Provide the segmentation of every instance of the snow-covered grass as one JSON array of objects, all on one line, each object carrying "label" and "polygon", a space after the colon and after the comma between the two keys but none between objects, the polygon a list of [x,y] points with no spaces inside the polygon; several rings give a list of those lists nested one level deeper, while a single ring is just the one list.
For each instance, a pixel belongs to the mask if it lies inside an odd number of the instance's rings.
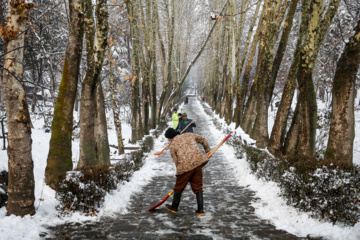
[{"label": "snow-covered grass", "polygon": [[[46,226],[50,226],[68,222],[95,221],[99,220],[101,216],[107,215],[111,215],[116,212],[124,211],[130,199],[130,196],[140,190],[142,186],[146,184],[148,180],[152,178],[156,171],[151,171],[153,166],[151,153],[140,171],[134,173],[130,182],[126,182],[117,189],[106,196],[104,206],[100,211],[97,217],[84,216],[84,214],[79,213],[75,213],[70,216],[62,217],[58,216],[58,213],[54,207],[60,203],[55,198],[55,191],[46,185],[44,177],[51,133],[45,133],[43,128],[44,120],[33,117],[32,119],[34,127],[32,130],[32,153],[34,165],[35,189],[35,199],[36,214],[33,216],[26,216],[23,218],[12,215],[6,217],[6,207],[0,208],[0,239],[40,239],[40,234],[47,231]],[[129,140],[131,137],[131,125],[122,122],[122,132],[125,145],[129,147]],[[108,131],[110,144],[118,145],[115,130],[112,124],[112,118],[110,114],[108,121],[111,127]],[[8,170],[8,159],[6,151],[0,149],[0,170]],[[79,139],[74,139],[72,146],[72,151],[73,161],[76,163],[79,155]],[[163,147],[160,137],[155,144],[155,149],[159,149]],[[111,148],[112,154],[117,149]],[[111,158],[116,158],[116,155],[112,155]],[[137,144],[131,146],[137,146]]]},{"label": "snow-covered grass", "polygon": [[[54,225],[69,222],[97,221],[103,216],[110,216],[119,213],[126,213],[126,208],[130,201],[132,195],[137,193],[155,176],[163,174],[175,175],[174,169],[172,166],[157,162],[153,153],[164,147],[166,141],[162,134],[155,142],[154,151],[150,152],[144,164],[139,171],[135,172],[129,182],[125,182],[112,192],[106,195],[104,205],[96,217],[84,216],[84,214],[76,213],[66,217],[59,217],[55,207],[59,203],[55,198],[55,192],[44,183],[44,175],[49,145],[50,133],[45,133],[42,128],[44,120],[37,120],[32,122],[35,127],[32,132],[33,146],[32,150],[34,163],[36,208],[36,215],[22,218],[14,216],[6,216],[6,208],[0,208],[0,233],[1,239],[39,239],[41,232],[47,232],[46,226]],[[236,159],[234,148],[225,144],[220,149],[226,157],[226,162],[233,167],[237,183],[241,186],[247,187],[256,193],[257,201],[252,203],[259,218],[267,219],[278,228],[302,237],[309,235],[316,236],[321,236],[327,239],[347,239],[351,240],[360,239],[360,223],[352,227],[342,227],[313,219],[306,213],[302,213],[292,207],[286,205],[285,200],[279,196],[280,188],[273,182],[264,182],[256,178],[251,172],[248,162],[244,159]],[[236,129],[234,124],[227,126],[224,121],[216,116],[217,120],[222,123],[223,129],[217,130],[215,126],[210,134],[218,136],[229,130],[241,136],[248,144],[255,143],[251,138],[240,129]],[[360,165],[360,130],[357,126],[354,150],[354,162]],[[0,170],[7,170],[7,156],[6,151],[0,150]],[[122,128],[126,146],[131,135],[131,127],[123,122]],[[74,161],[79,155],[79,142],[76,138],[73,143],[73,155]],[[117,145],[115,131],[113,127],[109,131],[109,143]],[[201,115],[213,126],[212,119],[205,112]],[[195,101],[194,106],[200,111],[204,111],[199,101]],[[356,125],[360,125],[360,111],[356,112]]]},{"label": "snow-covered grass", "polygon": [[[235,157],[235,152],[234,148],[226,144],[218,150],[223,152],[229,165],[234,166],[234,174],[237,178],[237,182],[241,186],[247,187],[256,193],[258,200],[252,203],[252,205],[255,209],[255,213],[262,219],[267,219],[278,228],[294,234],[300,237],[313,236],[319,236],[328,239],[333,239],[340,240],[344,239],[351,240],[355,240],[360,239],[360,223],[358,223],[353,227],[343,227],[311,218],[309,213],[300,212],[295,208],[286,204],[286,200],[279,196],[281,190],[280,189],[275,182],[266,182],[256,178],[251,172],[250,166],[245,158],[239,159]],[[241,128],[235,129],[235,124],[233,123],[229,126],[226,125],[224,119],[220,119],[219,116],[214,113],[216,121],[220,122],[222,126],[227,126],[226,130],[239,135],[249,143],[253,142],[247,134],[246,135]],[[207,116],[208,125],[214,125],[212,133],[214,135],[224,135],[224,128],[220,130],[215,127],[210,116],[205,113],[200,115]],[[199,111],[203,111],[203,107],[199,106]],[[196,102],[200,105],[199,101]],[[211,107],[206,104],[209,108]]]}]

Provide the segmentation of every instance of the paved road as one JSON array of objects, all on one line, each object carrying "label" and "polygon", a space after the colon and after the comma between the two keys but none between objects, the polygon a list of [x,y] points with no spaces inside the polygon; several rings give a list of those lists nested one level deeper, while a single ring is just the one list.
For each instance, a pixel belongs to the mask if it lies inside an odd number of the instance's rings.
[{"label": "paved road", "polygon": [[[85,223],[68,224],[52,228],[53,232],[45,238],[50,239],[283,239],[301,239],[284,231],[278,230],[266,220],[259,219],[254,213],[254,209],[250,204],[253,199],[254,193],[243,187],[238,186],[234,177],[228,172],[232,168],[221,160],[225,158],[219,150],[211,159],[211,163],[204,169],[204,205],[205,216],[199,216],[194,214],[196,207],[196,197],[191,191],[189,186],[185,189],[177,215],[171,213],[165,209],[164,205],[160,206],[158,210],[152,213],[146,210],[172,188],[175,180],[175,176],[159,176],[155,178],[143,189],[142,193],[133,197],[127,214],[119,215],[115,218],[104,218],[98,223]],[[195,104],[196,98],[189,98],[189,104],[184,106],[184,111],[188,113],[188,117],[196,121],[197,125],[195,129],[196,133],[205,136],[213,148],[219,142],[219,138],[213,137],[204,116],[199,115],[199,104]],[[168,151],[159,157],[158,161],[173,163]],[[172,201],[172,196],[168,201]]]}]

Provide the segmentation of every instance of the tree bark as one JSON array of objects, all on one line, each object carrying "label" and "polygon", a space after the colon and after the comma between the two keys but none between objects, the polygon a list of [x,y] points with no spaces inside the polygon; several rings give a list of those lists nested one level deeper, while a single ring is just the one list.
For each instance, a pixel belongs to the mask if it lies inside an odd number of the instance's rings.
[{"label": "tree bark", "polygon": [[[159,108],[158,113],[159,113],[158,118],[164,119],[168,109],[165,107],[161,114],[161,112],[164,102],[166,95],[170,94],[171,97],[171,93],[167,93],[168,87],[170,83],[171,79],[172,59],[173,49],[174,37],[175,17],[175,8],[174,3],[175,5],[175,0],[171,0],[171,20],[169,32],[169,40],[168,51],[167,64],[167,68],[166,72],[167,74],[163,88],[163,91],[160,98],[158,105]],[[169,105],[171,100],[170,101],[170,97],[167,102],[167,105]]]},{"label": "tree bark", "polygon": [[34,192],[35,184],[33,170],[33,163],[31,149],[32,142],[31,135],[31,131],[32,125],[27,104],[25,88],[21,82],[23,79],[24,32],[26,27],[27,11],[34,6],[31,2],[30,4],[17,0],[9,0],[9,12],[7,18],[7,26],[2,30],[8,33],[3,35],[5,46],[6,58],[4,61],[4,67],[3,80],[6,110],[8,133],[8,173],[9,177],[8,188],[8,202],[6,207],[8,216],[12,214],[18,216],[31,215],[35,214],[34,200],[35,202]]},{"label": "tree bark", "polygon": [[[256,92],[256,87],[257,77],[255,77],[253,84],[251,88],[249,97],[245,105],[245,99],[248,92],[248,88],[250,81],[250,75],[254,58],[256,54],[256,50],[258,45],[259,39],[259,32],[261,32],[263,26],[260,24],[258,24],[257,30],[254,36],[249,54],[244,71],[240,97],[239,103],[241,107],[245,107],[240,125],[243,130],[248,134],[252,126],[254,119],[253,109],[254,107],[255,101],[252,101],[253,96],[255,96]],[[246,56],[243,56],[241,67],[245,62]],[[262,12],[259,23],[261,23],[263,18],[264,13]]]},{"label": "tree bark", "polygon": [[259,48],[257,73],[258,77],[257,88],[258,93],[256,97],[257,102],[256,109],[256,116],[252,131],[250,136],[256,140],[256,145],[261,148],[265,148],[268,143],[268,110],[273,91],[275,80],[270,79],[273,66],[273,62],[275,49],[275,44],[282,20],[285,14],[285,5],[281,10],[281,5],[282,1],[278,0],[265,0],[264,9],[265,12],[262,24],[265,27],[261,33]]},{"label": "tree bark", "polygon": [[84,29],[83,25],[84,17],[82,13],[83,11],[81,8],[82,0],[69,0],[70,19],[69,28],[69,40],[66,52],[62,80],[59,88],[59,92],[54,110],[52,128],[51,126],[52,133],[50,143],[50,148],[47,160],[47,165],[45,173],[46,184],[55,189],[58,187],[58,183],[64,179],[66,175],[66,172],[72,170],[72,151],[71,147],[73,124],[73,113],[75,97],[76,96],[80,62],[81,60],[83,33]]},{"label": "tree bark", "polygon": [[[261,2],[260,0],[257,4],[254,15],[252,21],[250,25],[249,31],[244,49],[244,51],[241,62],[240,61],[239,47],[240,37],[240,29],[242,30],[245,19],[241,20],[240,23],[239,32],[237,38],[236,45],[235,45],[237,50],[236,55],[236,77],[235,75],[236,81],[235,79],[236,85],[236,105],[234,115],[234,121],[236,125],[235,128],[239,128],[240,124],[243,114],[244,106],[246,95],[248,88],[248,82],[242,81],[242,85],[240,87],[240,80],[243,67],[248,51],[249,46],[251,38],[253,34],[253,29],[256,22],[257,16],[260,8]],[[244,8],[242,8],[241,12],[244,12]],[[242,14],[245,16],[245,13]]]},{"label": "tree bark", "polygon": [[152,0],[152,22],[151,31],[152,35],[151,46],[151,53],[153,61],[152,62],[151,76],[150,80],[151,88],[151,95],[150,99],[151,105],[151,128],[154,129],[156,128],[157,117],[156,113],[157,105],[157,96],[156,92],[157,84],[157,73],[156,52],[156,47],[157,43],[156,34],[158,28],[156,18],[157,11],[156,6],[156,0]]},{"label": "tree bark", "polygon": [[[224,49],[224,62],[222,72],[222,90],[220,108],[220,113],[219,115],[222,119],[225,115],[227,99],[229,94],[228,90],[229,78],[228,69],[229,65],[230,51],[231,46],[230,45],[230,37],[231,39],[230,32],[230,22],[228,18],[225,18],[224,31],[224,45],[223,43]],[[229,4],[227,8],[227,13],[229,8],[230,4]]]},{"label": "tree bark", "polygon": [[[141,106],[142,116],[141,122],[144,135],[145,134],[149,134],[149,122],[150,92],[150,83],[152,59],[151,50],[150,51],[151,45],[151,1],[146,1],[146,17],[143,11],[141,11],[143,31],[144,45],[140,44],[139,53],[140,51],[140,58],[142,78],[142,95],[141,93],[142,98],[142,102]],[[140,37],[140,27],[137,27],[138,34]],[[140,4],[142,7],[142,3],[140,0]],[[145,52],[142,52],[144,48]]]},{"label": "tree bark", "polygon": [[88,69],[83,84],[81,100],[80,129],[80,156],[78,168],[81,168],[85,166],[106,165],[110,164],[109,155],[109,149],[107,133],[107,126],[106,122],[104,100],[100,78],[102,67],[105,56],[105,50],[107,46],[107,11],[106,0],[97,0],[96,11],[96,27],[95,29],[91,1],[87,1],[86,22],[86,34],[88,58]]},{"label": "tree bark", "polygon": [[91,0],[85,0],[85,34],[87,57],[87,69],[85,77],[82,84],[81,98],[80,100],[81,104],[80,113],[80,155],[79,162],[77,166],[78,169],[82,168],[86,166],[97,165],[97,158],[95,144],[94,125],[96,110],[95,100],[96,94],[96,84],[95,73],[96,69],[95,51],[96,53],[95,44],[95,37],[96,31]]},{"label": "tree bark", "polygon": [[355,133],[354,103],[355,97],[355,82],[360,63],[360,22],[359,19],[355,29],[355,33],[346,45],[345,49],[337,64],[336,72],[333,82],[332,107],[330,131],[328,143],[325,155],[325,161],[329,163],[333,163],[334,165],[349,169],[353,167],[353,148]]},{"label": "tree bark", "polygon": [[287,134],[287,136],[285,140],[283,150],[282,149],[283,154],[289,158],[289,159],[293,159],[296,155],[296,151],[299,139],[300,123],[299,109],[301,105],[297,105],[295,110],[294,113],[292,123],[290,128]]},{"label": "tree bark", "polygon": [[117,136],[118,148],[118,155],[124,154],[124,146],[122,138],[122,132],[121,125],[119,108],[118,107],[116,101],[115,86],[113,68],[111,58],[110,48],[108,48],[109,67],[110,73],[109,75],[110,79],[109,81],[111,94],[112,105],[113,119]]},{"label": "tree bark", "polygon": [[[286,131],[286,127],[288,116],[297,82],[297,75],[298,67],[300,59],[300,50],[303,39],[306,32],[309,20],[309,15],[303,14],[302,17],[296,49],[294,54],[294,58],[291,66],[289,76],[284,88],[281,101],[277,113],[274,125],[269,142],[268,146],[268,150],[273,154],[277,156],[281,154],[281,150],[284,140]],[[302,11],[305,13],[309,11],[310,3],[305,1],[302,6]],[[292,11],[292,7],[295,5],[290,5],[290,11]],[[275,74],[275,68],[272,73]],[[288,18],[288,20],[293,21]],[[290,4],[294,4],[293,2]],[[272,76],[275,77],[275,75]]]},{"label": "tree bark", "polygon": [[125,0],[125,1],[129,15],[130,25],[130,31],[132,42],[132,62],[133,62],[131,92],[132,99],[131,101],[132,123],[131,122],[132,130],[132,139],[131,137],[132,142],[136,142],[138,140],[142,138],[141,113],[139,90],[140,90],[139,86],[140,76],[140,58],[139,53],[140,49],[140,37],[136,28],[138,27],[139,21],[138,9],[136,7],[136,1]]},{"label": "tree bark", "polygon": [[311,19],[309,23],[307,36],[301,50],[298,75],[298,82],[299,84],[301,108],[299,108],[300,117],[301,117],[300,123],[301,121],[299,136],[299,142],[297,148],[298,156],[302,159],[308,159],[316,155],[315,147],[317,120],[317,108],[316,97],[312,78],[315,62],[322,42],[330,25],[331,21],[337,10],[339,3],[337,0],[332,0],[330,3],[329,8],[323,20],[320,19],[323,13],[322,6],[322,0],[313,0],[311,7]]},{"label": "tree bark", "polygon": [[95,145],[97,161],[97,165],[110,165],[110,149],[108,139],[107,127],[106,114],[104,94],[102,88],[101,82],[99,81],[96,88],[95,106],[96,106],[95,124],[94,131],[95,141]]}]

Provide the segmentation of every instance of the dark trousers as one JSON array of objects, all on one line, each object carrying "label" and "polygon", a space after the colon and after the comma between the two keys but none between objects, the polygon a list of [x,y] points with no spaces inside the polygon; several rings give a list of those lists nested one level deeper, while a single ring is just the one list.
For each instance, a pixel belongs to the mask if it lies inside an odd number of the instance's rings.
[{"label": "dark trousers", "polygon": [[203,165],[200,166],[190,171],[176,176],[176,181],[174,191],[177,192],[183,192],[188,182],[190,182],[193,193],[195,194],[203,191],[203,182],[202,169]]}]

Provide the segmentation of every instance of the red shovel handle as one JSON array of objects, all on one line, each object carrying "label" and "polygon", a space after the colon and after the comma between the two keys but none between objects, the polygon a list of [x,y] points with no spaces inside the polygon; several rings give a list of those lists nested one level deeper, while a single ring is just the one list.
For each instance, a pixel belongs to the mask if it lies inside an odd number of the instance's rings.
[{"label": "red shovel handle", "polygon": [[168,195],[164,197],[161,201],[152,207],[148,209],[148,211],[152,211],[153,210],[162,204],[173,194],[174,190],[172,190]]}]

